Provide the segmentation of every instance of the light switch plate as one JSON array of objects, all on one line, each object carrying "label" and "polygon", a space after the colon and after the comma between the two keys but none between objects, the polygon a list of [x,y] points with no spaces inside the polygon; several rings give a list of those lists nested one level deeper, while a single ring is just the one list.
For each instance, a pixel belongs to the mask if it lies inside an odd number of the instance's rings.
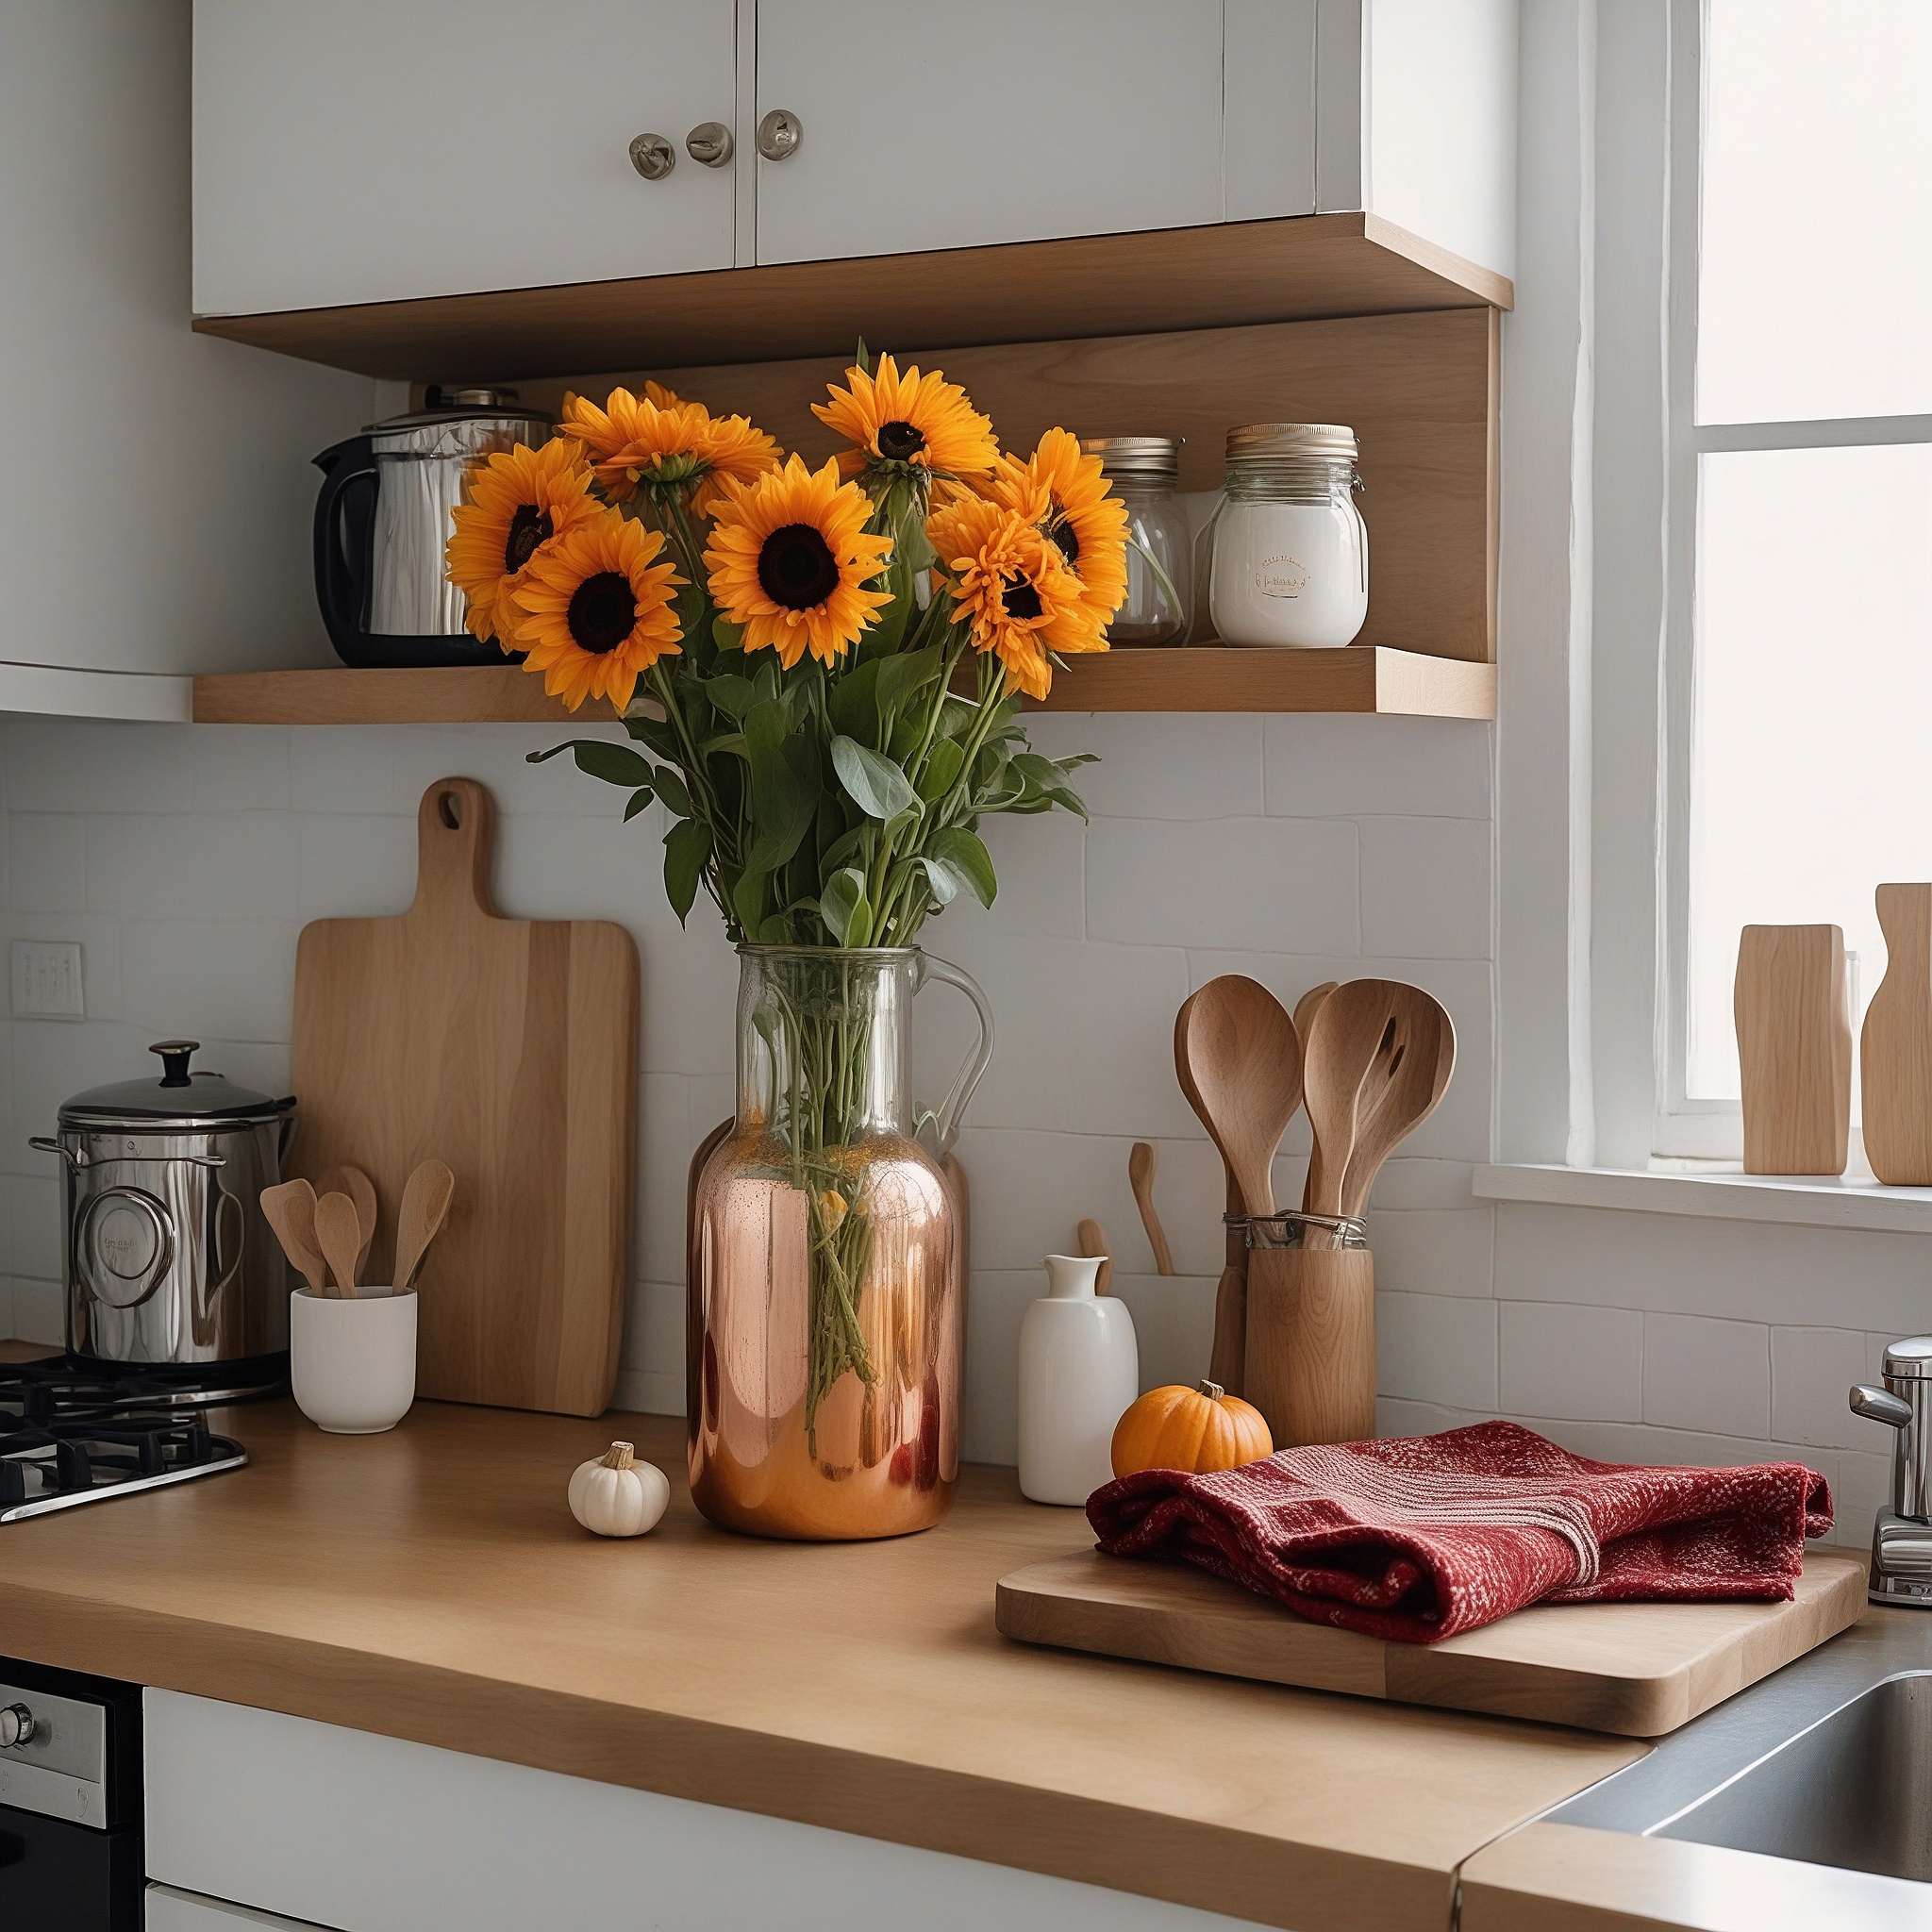
[{"label": "light switch plate", "polygon": [[10,948],[11,988],[10,1011],[14,1015],[80,1020],[85,1018],[81,944],[77,942],[14,941]]}]

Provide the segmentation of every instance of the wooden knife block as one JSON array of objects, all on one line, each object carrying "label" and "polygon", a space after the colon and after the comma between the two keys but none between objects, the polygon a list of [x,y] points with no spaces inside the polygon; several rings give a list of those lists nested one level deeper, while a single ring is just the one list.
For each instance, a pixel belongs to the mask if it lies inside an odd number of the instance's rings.
[{"label": "wooden knife block", "polygon": [[1373,1253],[1367,1249],[1255,1249],[1248,1252],[1244,1398],[1263,1412],[1277,1449],[1309,1444],[1364,1441],[1375,1436],[1376,1352]]}]

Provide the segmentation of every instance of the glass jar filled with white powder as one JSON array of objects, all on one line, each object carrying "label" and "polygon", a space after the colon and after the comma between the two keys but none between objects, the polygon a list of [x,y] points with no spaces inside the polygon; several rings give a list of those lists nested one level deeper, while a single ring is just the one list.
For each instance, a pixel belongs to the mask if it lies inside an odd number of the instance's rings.
[{"label": "glass jar filled with white powder", "polygon": [[1209,616],[1222,641],[1229,645],[1318,648],[1345,646],[1359,633],[1369,608],[1367,530],[1356,504],[1357,442],[1352,429],[1341,425],[1268,424],[1233,428],[1227,437],[1224,497],[1210,525]]}]

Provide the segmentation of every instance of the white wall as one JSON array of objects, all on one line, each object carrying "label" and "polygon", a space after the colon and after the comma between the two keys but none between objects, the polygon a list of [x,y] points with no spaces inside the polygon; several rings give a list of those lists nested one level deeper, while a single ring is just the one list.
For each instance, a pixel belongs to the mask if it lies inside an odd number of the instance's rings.
[{"label": "white wall", "polygon": [[6,399],[10,458],[0,473],[0,662],[156,673],[238,669],[327,659],[312,591],[308,531],[317,477],[307,459],[369,420],[373,388],[364,380],[190,333],[189,0],[18,0],[0,8],[0,392]]}]

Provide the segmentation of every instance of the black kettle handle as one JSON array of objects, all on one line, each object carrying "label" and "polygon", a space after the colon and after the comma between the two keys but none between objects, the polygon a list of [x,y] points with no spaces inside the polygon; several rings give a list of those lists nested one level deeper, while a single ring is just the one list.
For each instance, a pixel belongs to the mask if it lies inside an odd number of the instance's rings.
[{"label": "black kettle handle", "polygon": [[339,654],[347,658],[362,636],[372,555],[375,504],[376,471],[372,438],[362,435],[346,440],[319,454],[312,461],[325,474],[314,513],[313,540],[316,591],[326,633]]}]

